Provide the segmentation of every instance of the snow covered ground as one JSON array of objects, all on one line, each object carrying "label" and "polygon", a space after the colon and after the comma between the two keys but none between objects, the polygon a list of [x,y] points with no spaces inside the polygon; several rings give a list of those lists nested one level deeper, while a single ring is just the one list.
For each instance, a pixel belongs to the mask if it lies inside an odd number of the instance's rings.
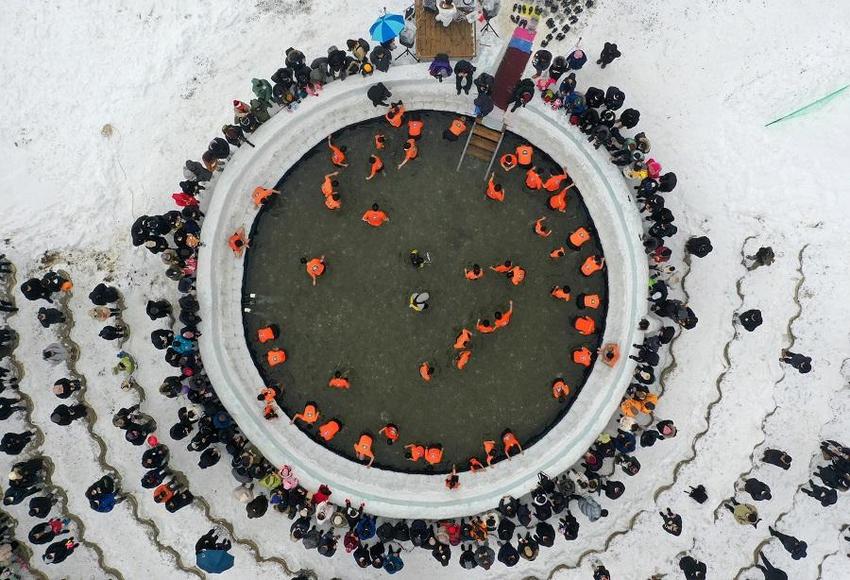
[{"label": "snow covered ground", "polygon": [[[555,51],[565,52],[580,34],[583,46],[595,57],[605,40],[617,42],[624,56],[603,71],[589,64],[578,75],[580,86],[617,84],[641,113],[640,126],[652,140],[654,157],[679,176],[679,188],[667,197],[680,229],[676,250],[688,234],[710,236],[716,250],[706,258],[681,266],[688,302],[701,318],[698,326],[675,341],[658,414],[677,421],[679,436],[642,451],[643,469],[618,501],[605,504],[612,515],[593,525],[583,524],[578,542],[559,541],[535,561],[509,570],[496,564],[489,576],[589,578],[592,561],[603,561],[615,578],[680,577],[678,558],[686,552],[709,564],[709,578],[760,578],[752,566],[757,548],[793,578],[850,578],[848,546],[839,530],[848,523],[848,496],[826,510],[798,490],[811,474],[821,438],[849,439],[850,310],[843,295],[850,284],[844,218],[850,208],[842,142],[850,127],[850,92],[806,115],[765,128],[765,124],[846,84],[850,73],[850,12],[843,2],[717,0],[689,3],[672,0],[599,0]],[[15,355],[26,371],[21,390],[33,399],[32,421],[48,436],[41,448],[54,462],[53,482],[68,491],[67,509],[85,523],[85,539],[103,551],[102,559],[87,545],[54,571],[37,564],[47,575],[90,579],[118,571],[127,579],[171,571],[170,577],[189,575],[174,568],[175,551],[184,565],[193,566],[192,543],[208,526],[230,525],[236,538],[234,577],[269,577],[311,567],[322,577],[383,576],[376,570],[360,571],[342,551],[329,561],[288,541],[288,520],[270,515],[253,522],[229,494],[234,485],[224,464],[201,473],[194,456],[175,444],[173,461],[208,507],[168,514],[139,489],[138,453],[110,423],[108,413],[134,399],[132,392],[121,392],[110,372],[116,347],[102,342],[85,316],[86,294],[99,280],[110,278],[124,291],[131,336],[125,347],[140,360],[139,381],[147,396],[141,407],[166,428],[175,422],[175,408],[155,390],[169,370],[146,339],[155,326],[143,313],[146,298],[172,295],[158,259],[129,244],[129,226],[137,215],[167,210],[185,159],[196,159],[231,114],[230,99],[249,97],[252,77],[267,77],[281,65],[285,48],[296,45],[311,58],[350,37],[364,36],[382,6],[399,12],[408,2],[174,2],[32,3],[14,0],[3,5],[0,23],[0,73],[2,93],[0,198],[6,209],[0,221],[1,248],[18,266],[18,280],[37,270],[44,251],[74,278],[76,290],[68,304],[76,323],[69,333],[81,350],[76,370],[87,377],[87,399],[98,414],[91,430],[106,442],[105,455],[82,425],[61,431],[46,419],[57,402],[48,389],[55,375],[37,353],[53,337],[35,324],[33,306],[16,293],[21,312],[8,320],[23,336]],[[774,498],[758,505],[763,520],[757,529],[739,526],[720,505],[744,472],[767,482]],[[120,473],[139,510],[125,503],[108,515],[91,512],[82,497],[84,487],[104,474],[103,461]],[[405,578],[463,576],[455,563],[443,570],[425,551],[405,554]],[[768,524],[809,542],[809,557],[795,562],[767,532]],[[777,362],[780,348],[791,346],[813,357],[814,372],[803,376]],[[749,272],[741,266],[741,255],[770,244],[778,253],[775,265]],[[783,448],[795,458],[791,470],[782,471],[757,461],[765,447]],[[732,313],[760,307],[766,322],[752,334],[735,328]],[[663,532],[658,511],[668,507],[684,516],[683,534],[677,539]],[[683,492],[699,482],[707,487],[710,500],[700,507]],[[504,41],[511,28],[507,3],[495,23]],[[25,535],[33,521],[19,516],[19,536]],[[3,423],[4,432],[18,429],[15,418]],[[496,52],[498,40],[484,39]]]}]

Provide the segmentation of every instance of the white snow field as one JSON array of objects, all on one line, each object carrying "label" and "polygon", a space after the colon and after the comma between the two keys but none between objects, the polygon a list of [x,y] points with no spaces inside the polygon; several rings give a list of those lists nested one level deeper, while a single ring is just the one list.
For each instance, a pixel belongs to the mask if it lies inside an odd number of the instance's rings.
[{"label": "white snow field", "polygon": [[[675,216],[673,295],[687,301],[700,318],[696,328],[678,335],[667,354],[656,416],[675,420],[679,435],[636,452],[643,467],[618,500],[598,499],[611,515],[592,524],[582,517],[579,538],[569,543],[561,536],[533,562],[466,571],[457,565],[458,548],[445,569],[424,549],[405,553],[401,578],[593,578],[593,563],[604,563],[613,579],[684,578],[677,561],[687,553],[708,564],[708,578],[761,579],[754,566],[759,550],[793,579],[850,579],[848,493],[827,509],[799,491],[819,462],[821,439],[850,440],[850,261],[847,256],[850,185],[844,140],[850,131],[850,90],[801,116],[764,127],[767,123],[850,83],[850,10],[845,2],[597,0],[563,40],[547,47],[563,55],[579,38],[592,60],[577,74],[579,87],[618,85],[641,114],[639,127],[652,140],[652,156],[678,176],[678,188],[665,197]],[[18,268],[12,295],[21,311],[5,319],[21,336],[13,355],[22,370],[21,393],[31,399],[31,410],[1,422],[2,432],[21,432],[31,422],[41,434],[19,457],[0,455],[3,490],[12,464],[39,451],[51,460],[51,482],[65,498],[50,514],[71,516],[72,534],[83,544],[63,564],[43,564],[43,546],[32,546],[31,575],[45,578],[178,578],[207,576],[195,566],[194,542],[213,526],[233,540],[234,565],[225,578],[290,577],[305,569],[320,578],[383,577],[383,570],[360,570],[341,546],[331,559],[289,541],[290,520],[270,510],[261,520],[250,520],[234,497],[227,453],[216,467],[200,471],[197,454],[167,436],[178,406],[157,391],[162,379],[174,372],[147,338],[160,325],[144,314],[148,298],[178,298],[159,258],[130,244],[129,227],[139,215],[168,211],[186,159],[197,159],[232,116],[231,99],[251,99],[250,79],[267,78],[282,65],[286,47],[298,47],[311,60],[349,38],[364,37],[383,7],[400,13],[408,1],[283,0],[172,2],[157,0],[53,3],[12,0],[0,6],[0,71],[2,108],[0,150],[0,249]],[[135,402],[159,423],[158,436],[172,448],[170,463],[200,500],[172,515],[140,485],[142,447],[133,447],[111,421],[112,413]],[[136,358],[138,388],[124,391],[111,372],[119,346],[96,336],[100,326],[87,316],[89,291],[104,279],[121,289],[130,336],[122,346]],[[25,300],[18,289],[22,280],[53,267],[70,273],[75,290],[64,302],[73,323],[42,330],[34,318],[40,304]],[[71,372],[84,377],[91,418],[63,428],[48,419],[58,401],[49,389],[54,380]],[[84,488],[108,473],[119,475],[128,499],[106,515],[89,509]],[[501,37],[483,36],[477,72],[493,72],[512,28],[509,2],[493,22]],[[756,528],[738,525],[721,503],[731,496],[757,505],[762,522]],[[73,341],[80,353],[67,367],[43,362],[40,350],[58,338]],[[795,561],[768,532],[768,525],[808,542],[808,557]],[[709,235],[715,250],[706,257],[684,261],[683,244],[690,235]],[[736,488],[744,475],[762,480],[772,488],[771,500],[755,502]],[[2,508],[17,521],[16,537],[23,542],[37,520],[27,515],[26,503]],[[778,360],[782,348],[812,356],[813,372],[803,375]],[[765,323],[750,334],[733,323],[733,314],[751,308],[761,309]],[[741,259],[768,245],[777,255],[773,266],[747,271]],[[784,449],[794,458],[787,472],[759,460],[765,448]],[[603,70],[593,64],[605,41],[616,42],[624,55]],[[683,517],[682,535],[665,534],[659,512],[669,507]],[[697,505],[684,492],[701,482],[708,490],[709,501]],[[454,95],[452,80],[443,84],[447,97]]]}]

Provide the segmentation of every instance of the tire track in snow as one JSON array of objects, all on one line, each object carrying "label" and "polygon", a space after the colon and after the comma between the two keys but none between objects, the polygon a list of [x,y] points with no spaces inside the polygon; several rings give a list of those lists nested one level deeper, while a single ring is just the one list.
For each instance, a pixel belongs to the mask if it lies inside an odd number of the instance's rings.
[{"label": "tire track in snow", "polygon": [[826,560],[843,552],[840,546],[843,539],[843,535],[846,530],[850,527],[850,525],[846,524],[839,529],[839,539],[838,537],[839,547],[835,551],[825,554],[824,556],[818,564],[817,569],[817,576],[818,580],[822,579],[823,569],[823,565],[825,564]]},{"label": "tire track in snow", "polygon": [[[819,457],[821,457],[820,448],[819,446],[810,458],[808,474],[804,481],[797,486],[792,496],[792,501],[789,508],[777,515],[771,527],[776,528],[782,519],[795,510],[801,497],[801,489],[807,485]],[[759,554],[764,547],[771,541],[772,536],[768,536],[765,540],[761,541],[755,548],[753,552],[753,559],[752,563],[739,569],[733,579],[738,580],[743,573],[755,567],[758,563]],[[826,428],[840,419],[838,415],[830,421],[822,425],[818,433],[818,440],[823,442],[824,438],[823,433]],[[832,401],[835,397],[845,386],[843,385],[835,390],[830,400]],[[842,367],[850,360],[850,356],[842,361]],[[848,527],[846,523],[842,528],[842,530]]]},{"label": "tire track in snow", "polygon": [[211,521],[227,530],[228,533],[235,543],[239,544],[247,548],[253,555],[257,563],[275,563],[282,567],[287,576],[294,576],[300,572],[309,578],[316,580],[318,577],[313,570],[299,571],[293,571],[285,559],[278,556],[273,556],[265,557],[261,555],[259,547],[255,541],[240,537],[236,534],[232,524],[229,520],[217,517],[212,514],[209,502],[202,496],[195,495],[195,498],[207,518]]},{"label": "tire track in snow", "polygon": [[[578,559],[574,565],[560,564],[554,567],[547,576],[547,580],[551,580],[557,572],[564,570],[571,570],[580,568],[586,558],[592,555],[606,552],[615,539],[628,533],[633,530],[639,517],[653,510],[646,509],[637,511],[628,521],[626,527],[610,534],[604,542],[601,548],[593,548],[586,550],[579,555]],[[663,396],[666,386],[666,378],[679,367],[674,348],[684,331],[680,329],[676,336],[671,340],[667,350],[669,357],[669,362],[659,375],[660,396]],[[685,252],[684,259],[687,269],[681,279],[680,284],[685,304],[690,303],[690,294],[687,289],[686,282],[693,269],[690,255]],[[657,502],[658,496],[665,490],[675,485],[678,475],[679,463],[674,470],[674,482],[667,486],[660,488],[653,493],[653,501]],[[747,236],[742,245],[742,256],[747,242],[756,236]],[[537,578],[532,576],[525,580]],[[691,450],[695,453],[693,446]],[[743,275],[739,282],[743,279]]]},{"label": "tire track in snow", "polygon": [[[779,410],[780,406],[775,394],[780,384],[784,382],[788,375],[787,366],[782,366],[782,376],[773,384],[773,397],[774,407],[764,416],[760,428],[763,438],[754,446],[749,458],[751,464],[750,468],[738,475],[733,481],[733,485],[753,472],[757,466],[755,458],[759,450],[767,442],[766,428],[768,420]],[[797,311],[788,319],[785,332],[791,338],[785,349],[792,349],[797,342],[797,337],[793,330],[793,326],[802,314],[803,308],[799,298],[800,290],[807,279],[803,270],[803,259],[804,253],[809,244],[804,244],[798,252],[798,266],[796,270],[799,274],[799,278],[795,286],[792,298],[797,307]],[[716,523],[723,506],[723,501],[716,506],[713,514]]]},{"label": "tire track in snow", "polygon": [[[656,504],[661,494],[671,489],[677,484],[682,469],[694,461],[697,456],[697,445],[710,430],[711,426],[711,417],[713,409],[723,400],[724,394],[721,384],[732,367],[729,352],[732,344],[739,334],[738,330],[733,321],[732,325],[733,329],[732,335],[723,347],[722,354],[724,369],[715,380],[715,386],[717,397],[707,405],[704,416],[705,426],[703,430],[697,433],[691,443],[689,456],[682,459],[674,465],[672,481],[668,484],[660,486],[653,495],[653,500]],[[735,290],[739,298],[740,302],[735,311],[740,310],[745,300],[742,290],[743,282],[749,272],[744,265],[746,258],[746,243],[758,236],[750,235],[745,238],[741,246],[741,265],[745,270],[744,274],[739,277],[735,284]]]},{"label": "tire track in snow", "polygon": [[[122,479],[121,472],[107,460],[107,445],[104,439],[94,431],[94,424],[98,418],[94,408],[87,402],[86,395],[88,384],[86,376],[78,370],[76,365],[80,351],[79,345],[70,337],[70,333],[74,326],[74,316],[67,304],[74,292],[64,295],[59,301],[66,320],[62,325],[58,333],[62,341],[72,347],[69,351],[70,355],[67,361],[69,372],[73,378],[79,380],[82,387],[77,398],[88,408],[89,415],[84,423],[86,430],[91,438],[97,444],[98,450],[97,462],[101,469],[111,475],[120,489]],[[182,571],[204,579],[204,575],[198,568],[187,566],[180,554],[174,548],[163,543],[160,538],[160,531],[156,523],[151,519],[140,516],[137,497],[126,492],[125,497],[133,517],[141,526],[147,530],[147,535],[158,551],[170,555],[176,567]]]},{"label": "tire track in snow", "polygon": [[[25,367],[15,358],[14,351],[18,345],[17,337],[8,357],[14,370],[14,375],[18,380],[19,387],[15,392],[26,408],[24,414],[24,422],[35,434],[32,440],[28,445],[35,454],[42,457],[48,465],[48,475],[43,485],[44,489],[51,490],[67,499],[67,495],[64,489],[52,482],[52,458],[46,454],[42,448],[45,438],[43,431],[32,421],[32,415],[34,404],[31,397],[24,391],[20,389],[20,384],[26,373]],[[63,501],[62,506],[56,505],[62,517],[75,522],[78,527],[78,533],[74,537],[78,539],[80,543],[92,549],[98,557],[98,563],[105,572],[107,571],[103,560],[102,551],[92,543],[84,539],[84,526],[79,518],[67,509],[67,501]],[[6,275],[4,293],[14,301],[13,290],[17,283],[17,268],[13,265],[13,272]],[[44,572],[33,566],[32,559],[34,553],[26,542],[20,542],[20,545],[25,546],[29,557],[27,564],[28,569],[36,576],[44,580],[48,580],[49,576]],[[8,325],[9,319],[17,315],[17,311],[7,314],[5,321]]]}]

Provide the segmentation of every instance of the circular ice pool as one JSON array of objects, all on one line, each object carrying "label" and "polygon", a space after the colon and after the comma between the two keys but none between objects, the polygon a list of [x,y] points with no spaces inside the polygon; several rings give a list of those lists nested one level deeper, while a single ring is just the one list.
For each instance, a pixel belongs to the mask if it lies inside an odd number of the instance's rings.
[{"label": "circular ice pool", "polygon": [[[476,473],[461,474],[461,488],[450,493],[443,484],[444,474],[412,473],[366,467],[312,440],[308,433],[284,418],[266,422],[257,395],[266,382],[253,360],[243,316],[243,287],[252,282],[242,259],[235,259],[225,240],[237,229],[263,225],[250,198],[256,185],[273,186],[285,175],[295,176],[306,155],[324,137],[380,115],[364,97],[368,80],[352,79],[328,85],[319,98],[305,101],[296,113],[276,115],[251,136],[257,148],[238,150],[211,190],[202,236],[197,285],[203,320],[200,345],[205,367],[218,395],[247,437],[275,465],[291,464],[307,488],[328,484],[340,500],[365,501],[369,512],[390,517],[440,518],[472,514],[492,508],[505,493],[520,497],[534,486],[539,470],[558,474],[574,463],[610,420],[628,383],[634,365],[626,358],[614,367],[595,364],[564,419],[538,429],[539,440],[519,455]],[[328,287],[360,279],[361,273],[345,274],[346,265],[371,258],[363,252],[374,243],[379,252],[367,288],[342,294],[341,300],[362,300],[377,288],[386,288],[385,308],[399,319],[387,321],[395,334],[406,322],[422,330],[422,344],[409,342],[410,361],[432,356],[439,364],[431,390],[439,392],[438,378],[457,371],[448,364],[455,327],[502,306],[505,299],[516,299],[516,320],[489,344],[481,342],[463,373],[486,373],[487,349],[504,353],[531,348],[512,337],[512,331],[521,331],[522,313],[549,325],[549,319],[521,308],[539,283],[554,281],[534,272],[545,266],[547,243],[532,236],[531,225],[506,228],[505,237],[522,236],[505,248],[493,246],[493,255],[472,256],[486,246],[443,246],[442,237],[408,240],[400,238],[402,231],[417,232],[404,226],[406,207],[389,199],[342,191],[344,207],[354,214],[351,233],[364,238],[359,245],[339,243],[327,251],[328,273],[318,284]],[[507,119],[507,129],[534,144],[571,173],[591,217],[606,259],[607,311],[599,322],[603,343],[616,342],[623,350],[642,339],[636,325],[646,308],[646,276],[639,219],[622,178],[559,119],[532,105]],[[395,68],[381,80],[411,109],[468,113],[470,105],[464,96],[455,97],[447,87],[429,81],[423,64]],[[530,267],[525,285],[515,288],[497,284],[503,281],[484,277],[481,295],[466,294],[465,280],[448,280],[457,264],[475,260],[485,266],[516,246],[520,265],[533,241],[542,243],[543,263]],[[360,372],[377,373],[364,358],[371,345],[359,345],[343,361],[332,356],[312,373],[293,377],[292,391],[327,388],[328,370],[346,364],[352,371],[351,399],[367,384]],[[539,215],[546,215],[542,199],[506,183],[508,198],[501,208],[488,207],[482,193],[483,183],[462,202],[482,214],[524,206],[517,216],[530,219],[538,202]],[[295,339],[327,334],[300,330],[285,319],[287,302],[281,298],[281,310],[266,314],[282,326],[281,343],[292,357],[281,368],[308,358],[305,351],[321,347]],[[435,276],[445,267],[447,279],[433,282],[432,310],[412,319],[404,295],[418,276]],[[413,178],[419,161],[445,154],[455,161],[443,170],[452,175],[463,142],[446,146],[437,137],[430,147],[423,144],[423,158],[397,172],[393,166],[384,181]],[[318,254],[323,250],[302,245],[278,250],[294,290],[306,275],[298,262],[302,254]],[[375,231],[355,219],[376,200],[392,218],[389,224]],[[278,206],[283,215],[287,202],[321,202],[320,184],[311,180],[304,192],[285,192]],[[433,250],[431,270],[413,270],[405,260],[407,252],[421,243],[425,251]],[[566,342],[546,341],[561,351],[565,367],[569,367],[569,314],[552,326]],[[549,402],[549,385],[529,382],[522,386],[530,401],[532,390],[541,389],[539,400]],[[498,439],[501,429],[514,427],[503,417],[493,421],[492,438]],[[375,453],[389,463],[388,448],[376,434]],[[398,273],[400,280],[372,280],[384,268]],[[401,445],[416,436],[400,421]],[[415,368],[408,388],[423,393]],[[260,312],[265,299],[260,295],[251,309]],[[264,233],[258,229],[256,250],[262,250]],[[397,162],[400,156],[395,148],[384,160]],[[448,232],[448,240],[464,240],[460,232]],[[368,151],[348,151],[357,162]],[[444,445],[447,460],[452,444],[432,436]],[[324,216],[324,206],[314,208],[325,219],[352,216]],[[525,366],[538,364],[532,357],[523,357]],[[478,432],[467,439],[471,447],[479,436]],[[351,248],[350,260],[338,252]],[[291,243],[306,244],[310,238],[299,238]],[[293,399],[293,410],[304,401]],[[549,378],[553,367],[539,376]],[[463,450],[452,457],[465,459]],[[362,165],[350,169],[363,174]],[[335,310],[342,316],[347,306]],[[421,180],[428,187],[430,175]],[[394,420],[380,415],[381,422]]]}]

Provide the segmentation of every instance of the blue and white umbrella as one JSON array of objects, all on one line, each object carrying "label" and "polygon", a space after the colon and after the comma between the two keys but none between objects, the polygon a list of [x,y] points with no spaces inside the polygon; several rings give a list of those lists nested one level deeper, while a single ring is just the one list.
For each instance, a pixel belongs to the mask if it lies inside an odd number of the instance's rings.
[{"label": "blue and white umbrella", "polygon": [[388,41],[398,36],[400,32],[404,29],[405,24],[403,16],[398,14],[384,14],[370,27],[369,31],[372,39],[380,43]]}]

